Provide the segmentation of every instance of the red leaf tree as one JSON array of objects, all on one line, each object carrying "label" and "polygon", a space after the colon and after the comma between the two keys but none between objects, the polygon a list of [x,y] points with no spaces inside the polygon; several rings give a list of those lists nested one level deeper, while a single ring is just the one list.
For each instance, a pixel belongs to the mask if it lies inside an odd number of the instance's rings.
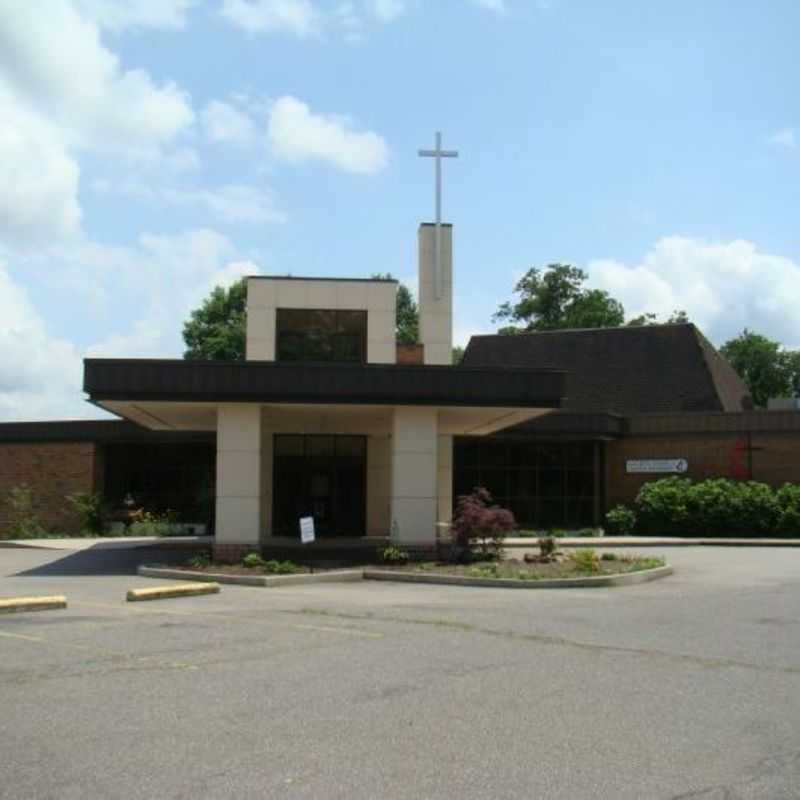
[{"label": "red leaf tree", "polygon": [[485,487],[476,487],[472,493],[458,498],[452,526],[456,544],[466,552],[485,558],[501,558],[503,539],[516,528],[516,520],[511,512],[494,504],[492,496]]}]

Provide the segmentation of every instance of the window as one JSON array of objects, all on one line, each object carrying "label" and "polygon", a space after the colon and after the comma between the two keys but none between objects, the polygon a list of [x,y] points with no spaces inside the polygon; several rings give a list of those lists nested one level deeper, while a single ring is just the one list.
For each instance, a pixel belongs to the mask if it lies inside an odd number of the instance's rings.
[{"label": "window", "polygon": [[366,359],[367,311],[338,310],[279,309],[276,316],[277,338],[277,361],[323,361],[363,363]]},{"label": "window", "polygon": [[477,485],[486,487],[499,505],[509,508],[522,527],[574,527],[594,524],[594,499],[597,491],[593,442],[537,442],[496,438],[482,439],[458,438],[454,444],[454,501],[460,495],[471,492]]}]

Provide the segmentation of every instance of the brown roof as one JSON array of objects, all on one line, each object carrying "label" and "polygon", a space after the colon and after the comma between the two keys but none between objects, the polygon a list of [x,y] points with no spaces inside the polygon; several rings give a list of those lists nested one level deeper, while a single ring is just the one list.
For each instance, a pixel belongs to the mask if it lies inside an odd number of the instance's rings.
[{"label": "brown roof", "polygon": [[713,411],[737,411],[751,407],[747,388],[732,368],[692,323],[650,326],[550,331],[513,335],[485,335],[471,337],[462,362],[465,366],[494,366],[549,367],[567,370],[566,398],[562,406],[563,412],[612,413],[626,415],[659,412]]}]

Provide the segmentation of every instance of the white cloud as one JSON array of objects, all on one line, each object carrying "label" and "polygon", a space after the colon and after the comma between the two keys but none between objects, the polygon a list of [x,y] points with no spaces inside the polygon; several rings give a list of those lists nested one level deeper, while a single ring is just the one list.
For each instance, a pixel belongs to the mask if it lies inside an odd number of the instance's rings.
[{"label": "white cloud", "polygon": [[374,14],[380,19],[388,22],[394,20],[404,12],[405,6],[403,0],[372,0],[369,4]]},{"label": "white cloud", "polygon": [[69,416],[97,416],[83,401],[79,390],[81,375],[81,362],[79,354],[71,343],[50,336],[43,321],[32,305],[25,290],[13,280],[5,265],[0,262],[0,391],[0,420],[26,420],[55,418]]},{"label": "white cloud", "polygon": [[205,131],[207,136],[211,141],[245,145],[252,143],[255,138],[255,126],[249,116],[226,103],[216,100],[209,103],[204,110],[202,116]]},{"label": "white cloud", "polygon": [[762,252],[751,242],[740,240],[724,243],[710,243],[702,240],[678,236],[661,238],[638,264],[626,264],[612,260],[595,260],[588,264],[591,286],[606,290],[623,303],[629,317],[651,311],[664,318],[677,309],[685,309],[689,317],[718,345],[740,333],[745,326],[792,347],[800,346],[800,265],[788,258]]},{"label": "white cloud", "polygon": [[250,33],[269,33],[285,31],[301,36],[305,36],[311,33],[315,19],[315,12],[310,0],[223,0],[221,12],[228,20]]},{"label": "white cloud", "polygon": [[80,167],[63,147],[58,130],[44,120],[17,105],[9,95],[0,88],[0,155],[2,178],[0,182],[0,241],[8,245],[22,246],[67,237],[77,232],[80,227],[81,213],[78,196]]},{"label": "white cloud", "polygon": [[352,124],[346,117],[313,113],[308,105],[291,96],[285,96],[276,101],[271,109],[268,127],[268,138],[276,156],[292,163],[300,163],[312,160],[324,161],[349,172],[369,174],[376,173],[385,167],[388,161],[388,148],[383,138],[372,131],[358,132],[351,130]]},{"label": "white cloud", "polygon": [[505,0],[472,0],[473,3],[492,11],[499,12],[503,12],[505,9]]},{"label": "white cloud", "polygon": [[76,6],[81,13],[106,28],[117,30],[132,27],[169,28],[185,28],[187,12],[198,0],[74,0]]},{"label": "white cloud", "polygon": [[794,130],[789,128],[786,128],[778,131],[769,137],[767,141],[771,144],[791,149],[796,148],[796,142]]},{"label": "white cloud", "polygon": [[66,146],[75,146],[131,156],[155,156],[193,123],[194,115],[187,96],[175,83],[156,84],[142,69],[122,70],[118,58],[101,43],[97,23],[83,17],[65,0],[49,0],[45,14],[39,4],[0,0],[0,85],[13,93],[17,103],[40,114],[61,130]]},{"label": "white cloud", "polygon": [[93,182],[93,189],[100,194],[119,194],[152,203],[158,203],[183,207],[202,207],[219,219],[231,223],[284,223],[288,218],[277,206],[273,194],[268,190],[253,186],[237,184],[226,185],[212,189],[191,189],[147,184],[142,181],[132,180],[117,185],[106,179],[98,179]]},{"label": "white cloud", "polygon": [[215,285],[228,285],[243,275],[259,273],[259,267],[252,262],[241,258],[231,241],[223,235],[210,229],[197,229],[174,235],[141,235],[135,248],[105,248],[94,245],[93,252],[85,256],[78,251],[71,255],[73,259],[89,260],[98,269],[99,280],[112,281],[126,291],[129,301],[143,310],[133,326],[113,333],[88,348],[87,355],[113,357],[179,357],[182,353],[181,324]]}]

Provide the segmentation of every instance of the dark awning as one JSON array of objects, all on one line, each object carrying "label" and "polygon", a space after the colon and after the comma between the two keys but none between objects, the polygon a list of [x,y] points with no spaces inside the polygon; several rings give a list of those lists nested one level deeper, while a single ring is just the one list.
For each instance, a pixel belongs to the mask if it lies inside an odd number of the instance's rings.
[{"label": "dark awning", "polygon": [[564,394],[565,375],[561,370],[514,368],[485,368],[420,365],[361,365],[316,363],[228,362],[182,360],[86,359],[84,363],[84,390],[92,401],[232,402],[417,405],[531,408],[559,408]]}]

